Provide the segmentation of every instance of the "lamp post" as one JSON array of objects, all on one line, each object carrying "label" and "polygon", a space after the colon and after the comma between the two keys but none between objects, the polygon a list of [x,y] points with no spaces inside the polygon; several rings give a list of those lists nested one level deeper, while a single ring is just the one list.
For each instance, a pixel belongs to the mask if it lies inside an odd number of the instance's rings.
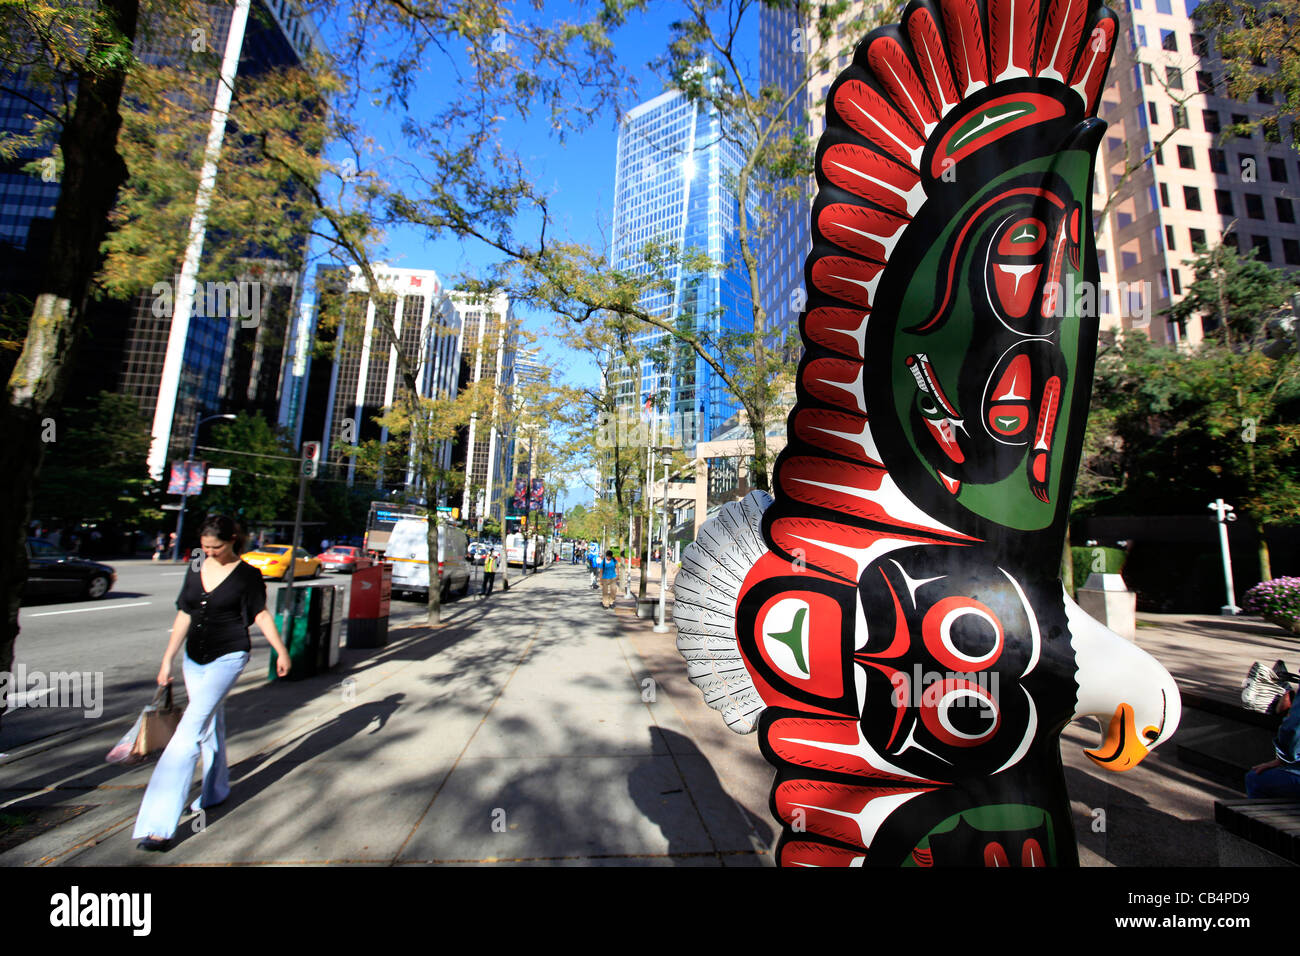
[{"label": "lamp post", "polygon": [[1235,604],[1235,590],[1232,572],[1227,527],[1227,523],[1237,519],[1232,506],[1225,503],[1220,497],[1206,507],[1215,512],[1215,518],[1218,525],[1222,560],[1227,597],[1227,604],[1221,608],[1221,614],[1225,616],[1239,615],[1242,609]]},{"label": "lamp post", "polygon": [[669,473],[672,462],[672,454],[670,449],[666,447],[662,449],[661,463],[663,467],[664,484],[661,519],[661,527],[664,541],[661,553],[662,557],[658,624],[653,627],[654,633],[666,633],[668,629],[665,622],[666,612],[667,566],[668,531],[667,512]]},{"label": "lamp post", "polygon": [[189,480],[189,465],[196,455],[199,428],[206,422],[221,419],[232,420],[237,417],[233,414],[219,414],[200,419],[195,423],[189,455],[186,461],[186,472],[176,530],[176,539],[173,547],[172,562],[179,561],[179,551],[181,544],[184,519],[188,496]]}]

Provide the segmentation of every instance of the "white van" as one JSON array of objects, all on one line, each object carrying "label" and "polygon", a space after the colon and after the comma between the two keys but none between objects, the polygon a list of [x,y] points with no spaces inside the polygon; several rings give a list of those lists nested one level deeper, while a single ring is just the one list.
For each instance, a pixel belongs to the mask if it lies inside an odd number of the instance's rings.
[{"label": "white van", "polygon": [[[392,593],[409,592],[427,596],[430,579],[427,544],[427,518],[404,517],[396,522],[388,539],[385,560],[393,566],[392,581]],[[464,597],[470,590],[472,570],[467,558],[468,540],[466,533],[460,528],[438,525],[438,556],[442,579],[441,600],[446,601],[454,591]]]},{"label": "white van", "polygon": [[[505,558],[508,565],[523,567],[525,559],[525,548],[524,535],[517,533],[506,535],[505,544]],[[545,545],[544,540],[535,535],[529,537],[527,541],[527,560],[530,567],[539,567],[542,563],[542,559],[545,552]]]}]

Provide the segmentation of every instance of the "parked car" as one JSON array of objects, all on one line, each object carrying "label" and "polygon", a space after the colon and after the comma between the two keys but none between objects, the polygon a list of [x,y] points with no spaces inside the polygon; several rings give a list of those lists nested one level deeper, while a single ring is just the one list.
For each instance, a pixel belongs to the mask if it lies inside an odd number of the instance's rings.
[{"label": "parked car", "polygon": [[325,570],[346,573],[352,573],[359,569],[369,567],[375,562],[359,547],[340,545],[336,545],[316,556],[316,560],[320,561]]},{"label": "parked car", "polygon": [[[282,544],[263,545],[260,549],[242,555],[242,560],[259,569],[264,578],[284,579],[287,573],[291,546]],[[295,562],[294,579],[317,578],[322,574],[323,566],[319,559],[311,557],[305,549],[299,548],[294,550]]]},{"label": "parked car", "polygon": [[23,592],[23,599],[46,598],[80,598],[94,600],[102,598],[110,591],[118,578],[113,567],[74,556],[44,539],[27,538],[28,575]]}]

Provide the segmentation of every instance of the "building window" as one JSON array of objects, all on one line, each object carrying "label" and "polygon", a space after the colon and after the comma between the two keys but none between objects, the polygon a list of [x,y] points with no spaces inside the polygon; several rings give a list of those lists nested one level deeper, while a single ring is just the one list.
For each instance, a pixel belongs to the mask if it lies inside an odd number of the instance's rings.
[{"label": "building window", "polygon": [[1172,14],[1170,0],[1156,0],[1156,4],[1157,12],[1161,14],[1168,15]]},{"label": "building window", "polygon": [[1275,198],[1275,205],[1277,216],[1279,222],[1291,224],[1295,223],[1295,218],[1294,207],[1291,199],[1279,196]]},{"label": "building window", "polygon": [[1213,110],[1202,110],[1204,130],[1208,133],[1213,134],[1217,134],[1221,132],[1221,124],[1218,112]]},{"label": "building window", "polygon": [[1265,105],[1273,105],[1274,101],[1274,97],[1270,91],[1264,87],[1260,87],[1256,94],[1258,102]]},{"label": "building window", "polygon": [[1150,123],[1155,124],[1159,123],[1157,108],[1155,103],[1148,103],[1147,106]]},{"label": "building window", "polygon": [[1154,152],[1155,161],[1157,165],[1163,165],[1163,152],[1161,147],[1157,147]]},{"label": "building window", "polygon": [[1151,65],[1147,63],[1143,63],[1142,66],[1144,79],[1146,84],[1154,84],[1153,70]]},{"label": "building window", "polygon": [[1279,125],[1275,117],[1271,117],[1263,121],[1262,126],[1265,142],[1273,144],[1281,144],[1281,139]]},{"label": "building window", "polygon": [[1108,271],[1108,264],[1106,250],[1098,250],[1097,254],[1100,272],[1104,273]]},{"label": "building window", "polygon": [[1178,52],[1178,47],[1177,40],[1175,32],[1171,30],[1160,29],[1162,49],[1171,52]]},{"label": "building window", "polygon": [[1193,228],[1189,230],[1189,237],[1192,248],[1194,252],[1202,252],[1207,248],[1206,235],[1205,230]]},{"label": "building window", "polygon": [[1136,253],[1128,251],[1121,251],[1121,269],[1126,270],[1136,267],[1138,264],[1138,257]]},{"label": "building window", "polygon": [[1163,182],[1159,184],[1159,190],[1160,202],[1162,206],[1168,208],[1170,203],[1167,184]]},{"label": "building window", "polygon": [[1210,44],[1205,35],[1198,33],[1192,33],[1190,38],[1192,51],[1194,55],[1204,58],[1209,56]]},{"label": "building window", "polygon": [[1174,103],[1171,107],[1171,112],[1175,128],[1189,129],[1188,115],[1185,107]]},{"label": "building window", "polygon": [[1180,168],[1194,169],[1195,166],[1192,147],[1181,145],[1177,147],[1179,164]]},{"label": "building window", "polygon": [[1175,67],[1170,66],[1166,66],[1165,70],[1166,84],[1169,89],[1182,90],[1184,89],[1182,72]]},{"label": "building window", "polygon": [[1227,174],[1226,154],[1224,150],[1212,148],[1208,150],[1209,156],[1210,167],[1213,172],[1223,174]]},{"label": "building window", "polygon": [[1199,195],[1199,191],[1196,187],[1184,186],[1183,188],[1185,208],[1194,211],[1198,211],[1202,209],[1201,200]]},{"label": "building window", "polygon": [[1262,197],[1258,194],[1247,193],[1245,196],[1246,210],[1249,218],[1261,220],[1265,219]]},{"label": "building window", "polygon": [[1145,28],[1144,26],[1138,26],[1137,29],[1139,46],[1143,47],[1147,46],[1147,38]]},{"label": "building window", "polygon": [[1231,192],[1227,190],[1215,189],[1215,198],[1217,211],[1221,214],[1230,216],[1234,214],[1234,211]]},{"label": "building window", "polygon": [[1282,239],[1285,262],[1289,265],[1300,265],[1300,240],[1292,239]]},{"label": "building window", "polygon": [[1133,223],[1133,216],[1127,212],[1123,211],[1117,211],[1116,216],[1117,228],[1124,229]]},{"label": "building window", "polygon": [[1288,182],[1287,170],[1285,160],[1278,157],[1269,157],[1270,178],[1275,182]]},{"label": "building window", "polygon": [[1214,81],[1213,74],[1208,71],[1196,71],[1198,92],[1204,94],[1214,94]]},{"label": "building window", "polygon": [[1253,247],[1256,251],[1256,257],[1260,262],[1272,262],[1271,244],[1267,236],[1253,236],[1252,241]]},{"label": "building window", "polygon": [[1165,227],[1166,245],[1168,250],[1172,251],[1176,250],[1175,236],[1174,231],[1172,226],[1166,225]]},{"label": "building window", "polygon": [[1173,291],[1176,295],[1182,293],[1181,279],[1179,270],[1173,269],[1171,272],[1171,276]]}]

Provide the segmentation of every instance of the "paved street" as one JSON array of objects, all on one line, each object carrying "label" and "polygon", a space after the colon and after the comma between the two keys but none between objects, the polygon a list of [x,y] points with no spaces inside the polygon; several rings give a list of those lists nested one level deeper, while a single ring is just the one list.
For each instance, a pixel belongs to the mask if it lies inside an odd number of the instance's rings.
[{"label": "paved street", "polygon": [[[753,737],[733,735],[688,682],[672,634],[657,635],[626,598],[615,611],[604,611],[581,568],[557,565],[523,580],[512,570],[510,591],[451,603],[442,628],[396,627],[384,649],[345,649],[337,671],[295,683],[266,683],[266,649],[258,650],[226,706],[234,795],[205,818],[185,817],[172,852],[150,855],[137,850],[129,832],[153,764],[121,769],[101,760],[129,719],[106,716],[45,748],[0,762],[0,805],[67,821],[0,853],[0,865],[317,864],[771,865],[775,829],[767,810],[771,773]],[[1084,866],[1163,866],[1277,862],[1226,843],[1213,819],[1213,800],[1239,797],[1242,769],[1269,756],[1269,729],[1234,722],[1202,708],[1209,689],[1228,704],[1249,660],[1283,657],[1298,664],[1295,638],[1255,621],[1149,615],[1139,630],[1139,643],[1166,663],[1188,696],[1179,735],[1133,771],[1117,775],[1097,768],[1082,752],[1100,741],[1097,727],[1071,726],[1062,737],[1062,752]],[[99,640],[123,647],[157,641],[134,677],[147,691],[165,629],[119,639],[103,618]],[[45,649],[53,663],[67,659],[60,635]],[[396,604],[398,618],[421,615],[418,605]],[[144,582],[122,601],[149,599]],[[140,569],[156,581],[176,582],[157,569]],[[140,691],[128,693],[130,715],[141,701]]]},{"label": "paved street", "polygon": [[[35,707],[28,701],[5,716],[0,735],[0,755],[79,734],[128,715],[134,716],[153,693],[156,674],[176,611],[175,604],[186,566],[139,559],[107,561],[119,575],[113,590],[101,601],[47,602],[22,608],[21,631],[16,647],[15,666],[24,665],[28,672],[91,674],[102,683],[102,716],[88,719],[82,709]],[[423,620],[424,609],[417,601],[393,601],[391,619],[395,627]],[[248,670],[266,673],[270,648],[253,627],[253,650]],[[351,575],[326,573],[315,584],[334,584],[350,588]],[[273,610],[281,582],[267,581],[268,604]],[[175,669],[177,690],[183,695],[179,663]]]},{"label": "paved street", "polygon": [[[101,762],[122,727],[109,727],[59,748],[7,765],[1,799],[21,808],[54,803],[94,807],[63,826],[0,855],[0,863],[98,865],[155,863],[403,863],[484,862],[769,864],[773,833],[764,812],[770,775],[753,739],[730,735],[682,677],[649,668],[639,646],[657,663],[681,671],[671,635],[655,635],[627,609],[604,611],[579,568],[558,566],[524,580],[512,572],[510,592],[453,603],[445,628],[397,630],[387,648],[345,651],[339,672],[297,683],[266,684],[264,660],[250,664],[226,707],[234,793],[228,804],[210,814],[201,833],[183,822],[178,846],[165,856],[138,852],[129,830],[152,764],[124,770]],[[684,719],[678,703],[706,711],[718,726],[707,730],[703,747],[726,744],[726,754],[716,763],[692,735],[701,713]]]}]

